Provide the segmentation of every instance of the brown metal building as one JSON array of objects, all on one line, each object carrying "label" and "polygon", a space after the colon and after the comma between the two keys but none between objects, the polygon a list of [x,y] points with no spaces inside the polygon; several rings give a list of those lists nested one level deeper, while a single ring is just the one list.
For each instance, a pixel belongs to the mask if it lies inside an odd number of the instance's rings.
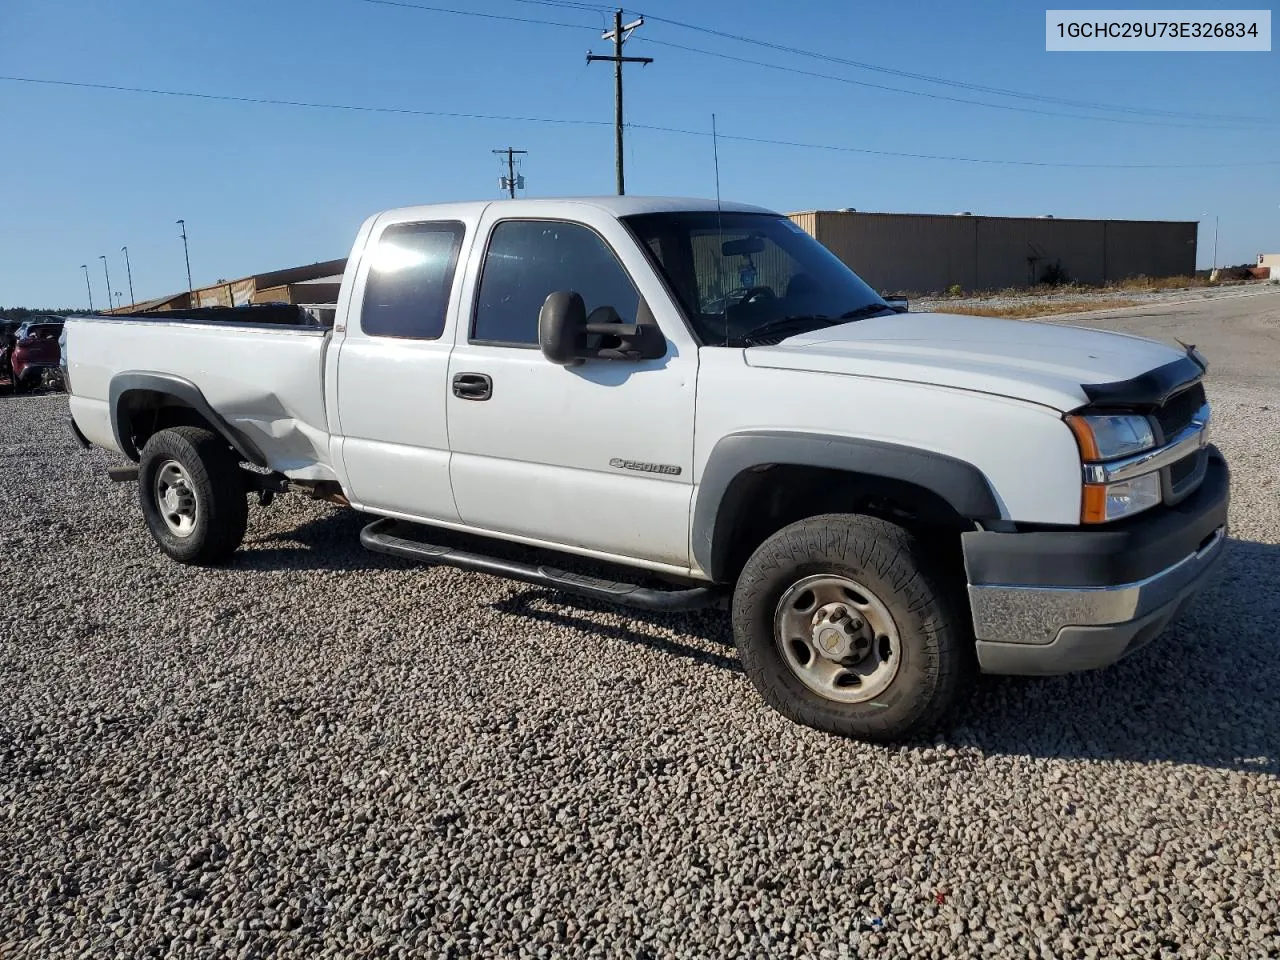
[{"label": "brown metal building", "polygon": [[282,303],[305,305],[330,305],[336,303],[346,260],[345,258],[259,274],[233,280],[226,280],[171,296],[122,307],[107,313],[152,312],[221,306],[239,306],[250,304]]},{"label": "brown metal building", "polygon": [[1057,219],[1052,217],[1018,218],[948,215],[876,213],[851,211],[812,211],[790,214],[791,219],[835,253],[878,291],[898,293],[933,293],[958,285],[967,292],[1032,286],[1044,279],[1045,271],[1057,265],[1068,279],[1085,284],[1099,284],[1140,275],[1159,277],[1190,275],[1195,272],[1197,222]]}]

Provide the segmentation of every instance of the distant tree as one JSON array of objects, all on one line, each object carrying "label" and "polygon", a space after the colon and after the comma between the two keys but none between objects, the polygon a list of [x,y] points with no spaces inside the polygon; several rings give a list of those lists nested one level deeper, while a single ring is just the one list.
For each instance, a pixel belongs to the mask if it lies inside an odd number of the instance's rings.
[{"label": "distant tree", "polygon": [[90,311],[78,308],[52,308],[42,309],[22,307],[0,307],[0,318],[22,322],[35,318],[48,315],[63,317],[73,315],[86,314]]}]

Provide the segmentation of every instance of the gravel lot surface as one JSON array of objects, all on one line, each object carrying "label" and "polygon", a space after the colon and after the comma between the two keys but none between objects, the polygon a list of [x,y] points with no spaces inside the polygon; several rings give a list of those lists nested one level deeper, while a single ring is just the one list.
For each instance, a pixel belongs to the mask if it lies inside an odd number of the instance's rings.
[{"label": "gravel lot surface", "polygon": [[1078,289],[1069,288],[1057,293],[1016,296],[919,297],[910,300],[911,310],[944,312],[961,306],[979,306],[997,308],[1015,307],[1030,303],[1077,302],[1100,302],[1120,300],[1130,300],[1146,306],[1177,305],[1184,301],[1199,302],[1230,298],[1276,289],[1266,282],[1229,283],[1223,286],[1160,290],[1101,290],[1088,288]]},{"label": "gravel lot surface", "polygon": [[728,957],[1280,957],[1280,502],[1280,295],[1187,307],[1176,317],[1089,321],[1193,339],[1210,356],[1217,439],[1234,467],[1233,542],[1222,578],[1160,642],[1106,672],[1047,680],[984,679],[955,725],[935,741],[890,750],[838,740],[790,724],[763,706],[739,670],[726,627],[714,616],[645,616],[608,610],[481,575],[414,567],[358,548],[359,516],[287,497],[252,515],[247,544],[228,569],[194,572],[162,559],[143,529],[133,486],[106,481],[107,455],[81,450],[67,435],[63,397],[0,398],[0,957]]}]

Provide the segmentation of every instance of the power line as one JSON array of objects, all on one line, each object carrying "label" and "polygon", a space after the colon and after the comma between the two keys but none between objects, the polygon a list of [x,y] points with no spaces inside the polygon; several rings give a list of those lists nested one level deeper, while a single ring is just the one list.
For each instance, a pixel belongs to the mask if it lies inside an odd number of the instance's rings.
[{"label": "power line", "polygon": [[[722,38],[787,53],[852,67],[925,82],[960,88],[1001,96],[1039,101],[1080,108],[1114,111],[1186,119],[1270,123],[1268,118],[1162,110],[1069,99],[976,84],[897,69],[744,36],[659,16],[645,14],[646,19]],[[529,0],[546,3],[551,0]]]},{"label": "power line", "polygon": [[81,81],[72,81],[0,75],[0,80],[39,85],[44,85],[200,99],[214,101],[321,109],[462,119],[494,120],[554,124],[606,126],[610,123],[603,120],[497,115],[477,113],[452,112],[370,105],[344,104],[218,94],[116,85]]},{"label": "power line", "polygon": [[655,45],[779,71],[856,86],[936,100],[1053,117],[1116,123],[1201,129],[1237,130],[1242,128],[1227,126],[1207,126],[1201,123],[1192,124],[1118,117],[1092,116],[1006,104],[993,103],[898,87],[760,61],[643,36],[642,41]]},{"label": "power line", "polygon": [[[1183,119],[1252,123],[1271,123],[1271,118],[1164,110],[1058,97],[984,85],[908,71],[745,36],[695,24],[650,14],[643,14],[649,20],[733,41],[762,47],[790,54],[899,77],[1000,96],[1036,101],[1079,108]],[[521,3],[602,13],[606,9],[596,4],[573,2],[569,0],[514,0]],[[694,52],[711,53],[687,48]]]},{"label": "power line", "polygon": [[[944,86],[1001,96],[1094,110],[1101,110],[1197,122],[1185,123],[1077,114],[997,103],[898,87],[759,61],[663,40],[644,37],[642,41],[704,56],[877,90],[941,101],[1065,119],[1201,129],[1239,130],[1244,128],[1230,124],[1267,123],[1265,118],[1179,112],[1074,100],[991,87],[894,69],[747,37],[671,19],[654,16],[652,20],[722,38],[823,61]],[[432,13],[450,14],[526,24],[581,30],[590,28],[582,24],[456,9],[396,0],[360,0],[366,3]],[[592,4],[573,3],[568,0],[515,0],[555,8],[604,14],[605,8]]]},{"label": "power line", "polygon": [[596,4],[581,2],[575,2],[575,0],[514,0],[517,2],[569,9],[608,14],[612,12],[610,8]]},{"label": "power line", "polygon": [[[27,84],[196,99],[208,101],[417,116],[587,126],[611,126],[610,120],[495,115],[471,112],[450,112],[368,105],[340,104],[203,93],[77,81],[0,75],[0,80]],[[1057,161],[1035,161],[1000,158],[979,158],[894,151],[719,133],[719,139],[760,144],[910,159],[1033,167],[1087,169],[1218,169],[1273,166],[1280,165],[1280,159],[1210,163],[1077,163]],[[630,123],[626,125],[633,129],[701,137],[711,136],[708,131],[659,125]]]},{"label": "power line", "polygon": [[506,15],[404,2],[404,0],[359,0],[362,2],[375,5],[408,9],[427,12],[442,13],[486,19],[544,26],[551,26],[578,30],[591,29],[588,25],[567,23],[533,18],[528,18]]},{"label": "power line", "polygon": [[[1219,163],[1074,163],[1070,162],[1017,160],[1001,158],[979,158],[894,151],[727,134],[719,133],[718,139],[769,145],[898,158],[994,165],[1047,168],[1141,170],[1170,169],[1218,169],[1248,167],[1280,166],[1280,160],[1243,161]],[[707,131],[646,124],[629,124],[632,128],[637,129],[691,136],[706,137],[711,135]]]}]

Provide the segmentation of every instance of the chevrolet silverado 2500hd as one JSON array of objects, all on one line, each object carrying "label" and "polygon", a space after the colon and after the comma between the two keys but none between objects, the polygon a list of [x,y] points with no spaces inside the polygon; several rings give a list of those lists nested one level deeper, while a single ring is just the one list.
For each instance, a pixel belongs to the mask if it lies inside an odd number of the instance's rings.
[{"label": "chevrolet silverado 2500hd", "polygon": [[[756,207],[703,201],[619,197],[462,203],[397,209],[370,217],[358,231],[331,326],[255,322],[253,309],[212,317],[69,318],[63,363],[76,435],[135,461],[141,512],[160,550],[181,563],[225,562],[244,536],[249,496],[299,489],[376,516],[361,534],[366,547],[658,610],[727,606],[744,670],[766,700],[794,722],[869,740],[901,739],[933,726],[958,697],[972,668],[1007,674],[1054,674],[1106,666],[1151,640],[1185,608],[1224,551],[1229,469],[1209,439],[1202,356],[1138,337],[1032,322],[901,312],[784,216]],[[509,549],[457,547],[457,532],[554,551],[564,562],[511,560]],[[630,579],[574,571],[575,556],[636,571]]]}]

